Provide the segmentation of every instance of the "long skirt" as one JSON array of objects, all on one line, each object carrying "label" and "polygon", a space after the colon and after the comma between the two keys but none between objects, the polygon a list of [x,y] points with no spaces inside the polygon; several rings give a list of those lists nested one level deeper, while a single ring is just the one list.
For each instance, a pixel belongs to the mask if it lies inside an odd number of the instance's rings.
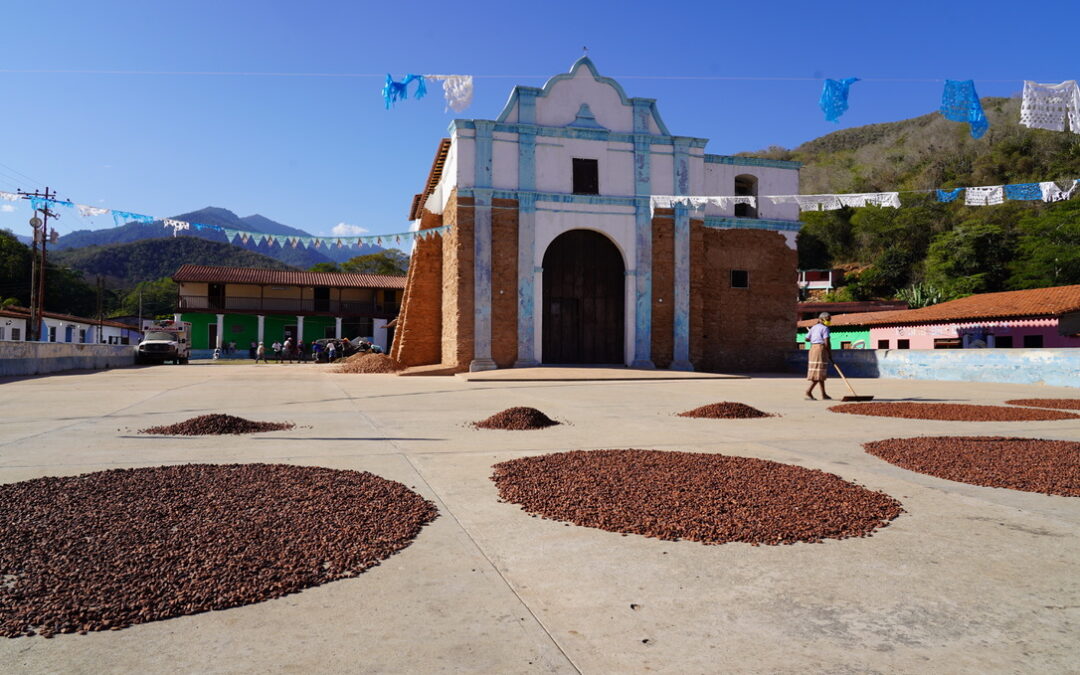
[{"label": "long skirt", "polygon": [[807,378],[808,380],[813,382],[824,381],[828,378],[828,370],[830,362],[827,360],[825,346],[824,344],[812,344],[809,352]]}]

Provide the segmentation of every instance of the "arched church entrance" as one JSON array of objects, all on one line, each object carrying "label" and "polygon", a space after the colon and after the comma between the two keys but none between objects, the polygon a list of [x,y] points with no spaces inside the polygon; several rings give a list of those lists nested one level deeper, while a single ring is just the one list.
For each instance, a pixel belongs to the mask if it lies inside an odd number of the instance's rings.
[{"label": "arched church entrance", "polygon": [[624,364],[625,268],[621,253],[611,240],[599,233],[587,230],[571,230],[556,237],[546,250],[543,260],[542,362],[547,363]]}]

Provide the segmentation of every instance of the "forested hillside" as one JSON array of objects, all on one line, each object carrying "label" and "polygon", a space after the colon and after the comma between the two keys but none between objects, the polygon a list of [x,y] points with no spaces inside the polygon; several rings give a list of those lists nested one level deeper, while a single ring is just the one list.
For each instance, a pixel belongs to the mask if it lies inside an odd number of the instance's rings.
[{"label": "forested hillside", "polygon": [[1018,124],[1020,99],[989,98],[982,101],[991,127],[981,139],[971,139],[967,125],[949,121],[936,112],[909,120],[841,130],[788,150],[779,147],[748,155],[803,162],[800,192],[805,194],[886,191],[925,191],[901,193],[903,208],[864,208],[802,214],[805,225],[798,239],[801,269],[842,266],[855,272],[835,299],[889,298],[915,287],[945,299],[975,293],[1080,283],[1080,189],[1071,201],[1052,203],[1011,201],[995,206],[975,207],[937,202],[930,189],[1058,180],[1063,187],[1080,176],[1080,134],[1029,129]]},{"label": "forested hillside", "polygon": [[111,288],[129,288],[140,282],[145,282],[171,276],[181,265],[188,264],[289,270],[294,268],[277,260],[221,242],[216,242],[193,237],[167,237],[127,243],[63,250],[50,253],[50,260],[83,272],[87,278],[103,275]]}]

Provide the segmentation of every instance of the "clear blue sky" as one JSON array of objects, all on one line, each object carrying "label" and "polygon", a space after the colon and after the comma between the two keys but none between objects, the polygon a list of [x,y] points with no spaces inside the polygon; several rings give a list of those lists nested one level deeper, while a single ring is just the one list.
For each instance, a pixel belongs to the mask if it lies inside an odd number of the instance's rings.
[{"label": "clear blue sky", "polygon": [[[585,47],[602,74],[617,77],[630,96],[654,97],[671,132],[710,138],[709,152],[730,153],[776,145],[791,147],[835,129],[910,117],[934,111],[940,103],[941,82],[859,82],[852,89],[851,108],[838,126],[825,122],[817,104],[822,78],[974,79],[980,96],[1019,93],[1024,78],[1047,82],[1080,78],[1074,37],[1080,2],[1059,0],[1027,5],[1011,2],[729,2],[430,2],[132,1],[6,0],[0,44],[0,191],[48,186],[77,202],[165,217],[213,204],[245,216],[255,213],[323,235],[340,222],[362,227],[372,234],[404,231],[411,196],[422,189],[434,152],[454,113],[445,113],[439,84],[422,101],[408,100],[386,112],[379,93],[386,73],[457,73],[477,75],[474,104],[461,117],[494,119],[515,84],[541,86],[549,75],[565,72]],[[372,74],[376,77],[284,77],[252,75],[16,73],[26,70],[91,71]],[[111,226],[111,219],[63,214],[59,231]],[[28,207],[0,214],[0,226],[29,235]],[[810,78],[801,80],[664,79],[690,77]]]}]

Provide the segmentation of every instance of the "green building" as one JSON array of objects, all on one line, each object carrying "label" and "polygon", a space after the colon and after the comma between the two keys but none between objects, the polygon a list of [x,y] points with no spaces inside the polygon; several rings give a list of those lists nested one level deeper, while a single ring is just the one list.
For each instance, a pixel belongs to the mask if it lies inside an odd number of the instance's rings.
[{"label": "green building", "polygon": [[[830,326],[830,348],[835,349],[873,349],[870,343],[870,332],[868,327],[852,326]],[[808,349],[806,342],[809,328],[800,326],[797,330],[797,343],[799,349]],[[810,320],[810,324],[815,322]]]},{"label": "green building", "polygon": [[176,319],[192,323],[193,357],[206,356],[212,349],[235,343],[238,352],[245,353],[252,342],[270,344],[290,337],[308,342],[323,338],[366,338],[388,350],[394,334],[386,325],[397,316],[406,278],[371,274],[308,272],[184,265],[172,277],[179,287]]}]

